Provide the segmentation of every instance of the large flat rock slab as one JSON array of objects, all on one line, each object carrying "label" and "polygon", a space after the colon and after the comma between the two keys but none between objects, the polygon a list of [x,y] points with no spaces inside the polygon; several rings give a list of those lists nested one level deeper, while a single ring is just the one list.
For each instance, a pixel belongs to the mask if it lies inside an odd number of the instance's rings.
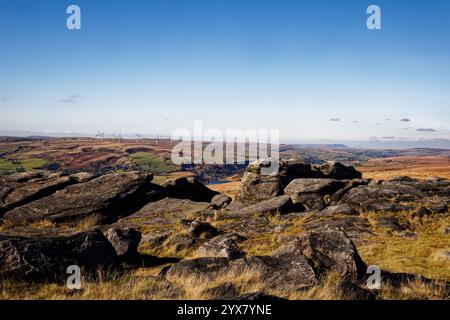
[{"label": "large flat rock slab", "polygon": [[32,202],[9,211],[2,217],[6,221],[18,224],[31,222],[45,219],[56,222],[78,221],[90,215],[98,215],[99,221],[110,222],[114,222],[120,217],[126,216],[137,211],[143,206],[149,202],[160,198],[164,191],[162,187],[150,183],[152,179],[152,174],[136,172],[127,172],[123,173],[116,173],[104,175],[88,182],[72,185],[49,196]]},{"label": "large flat rock slab", "polygon": [[346,185],[344,182],[332,179],[295,179],[284,189],[284,193],[292,198],[293,202],[301,204],[308,210],[322,210],[331,200],[330,196],[340,189],[344,188]]},{"label": "large flat rock slab", "polygon": [[43,173],[29,173],[25,174],[18,174],[7,177],[0,180],[0,218],[5,212],[50,195],[70,185],[79,183],[81,178],[87,180],[92,176],[85,172],[84,178],[81,174],[70,175],[72,176],[66,175]]}]

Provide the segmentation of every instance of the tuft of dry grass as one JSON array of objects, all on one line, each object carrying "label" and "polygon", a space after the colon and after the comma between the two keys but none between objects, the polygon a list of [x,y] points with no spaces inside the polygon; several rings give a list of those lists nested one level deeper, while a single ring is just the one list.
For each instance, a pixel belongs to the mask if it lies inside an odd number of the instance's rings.
[{"label": "tuft of dry grass", "polygon": [[[384,215],[394,215],[402,223],[408,223],[411,230],[416,234],[416,238],[406,238],[395,232],[388,232],[382,228],[374,226],[372,228],[376,236],[357,248],[364,261],[368,264],[372,264],[377,265],[383,269],[388,271],[409,273],[424,276],[433,279],[450,280],[450,263],[443,259],[436,259],[436,253],[450,249],[450,237],[443,234],[441,230],[445,226],[450,224],[450,217],[448,214],[426,217],[422,219],[411,219],[412,212],[398,212],[400,213],[390,214],[385,213]],[[373,221],[376,216],[381,216],[381,213],[368,213],[363,215]]]},{"label": "tuft of dry grass", "polygon": [[56,224],[49,220],[45,219],[43,220],[39,220],[34,222],[30,224],[30,227],[34,229],[50,229],[56,227]]},{"label": "tuft of dry grass", "polygon": [[378,298],[384,300],[449,300],[450,298],[448,290],[441,283],[435,282],[430,283],[422,280],[418,278],[414,280],[406,281],[400,284],[400,286],[394,286],[390,284],[382,286]]},{"label": "tuft of dry grass", "polygon": [[86,217],[80,221],[74,226],[74,230],[78,231],[82,231],[87,230],[91,228],[96,226],[99,218],[98,215],[94,214]]}]

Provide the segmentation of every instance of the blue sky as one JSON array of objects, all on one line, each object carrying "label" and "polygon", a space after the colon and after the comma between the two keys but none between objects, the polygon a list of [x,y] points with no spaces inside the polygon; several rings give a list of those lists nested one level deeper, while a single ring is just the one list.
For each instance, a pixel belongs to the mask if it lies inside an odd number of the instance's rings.
[{"label": "blue sky", "polygon": [[[291,143],[325,139],[348,140],[388,140],[450,138],[450,1],[420,1],[341,0],[337,1],[263,0],[158,0],[139,1],[59,0],[0,0],[0,131],[21,131],[93,133],[97,131],[152,134],[157,133],[169,135],[176,128],[192,129],[193,121],[200,120],[205,128],[279,128],[282,138]],[[66,30],[66,7],[75,3],[81,7],[82,30]],[[366,25],[368,4],[378,4],[382,11],[382,30],[367,30]]]}]

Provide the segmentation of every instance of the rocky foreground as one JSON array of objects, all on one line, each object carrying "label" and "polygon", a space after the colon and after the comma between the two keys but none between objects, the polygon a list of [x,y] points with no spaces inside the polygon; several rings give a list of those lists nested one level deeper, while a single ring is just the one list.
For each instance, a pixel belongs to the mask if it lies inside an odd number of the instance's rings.
[{"label": "rocky foreground", "polygon": [[[152,174],[137,172],[114,173],[100,176],[84,173],[69,175],[41,173],[20,173],[0,179],[0,279],[4,297],[27,297],[26,293],[17,293],[17,284],[36,290],[52,283],[64,288],[68,265],[78,265],[82,271],[83,283],[110,285],[111,290],[127,291],[132,283],[142,291],[134,295],[112,293],[100,297],[169,298],[260,299],[265,298],[307,298],[311,292],[330,291],[330,295],[316,294],[308,297],[354,299],[365,299],[398,297],[383,293],[383,287],[390,292],[418,282],[432,292],[419,296],[426,298],[445,298],[449,296],[450,244],[449,233],[450,180],[439,179],[417,180],[402,176],[388,181],[362,179],[361,173],[337,162],[315,167],[296,160],[282,161],[278,174],[260,175],[261,168],[269,164],[265,161],[253,163],[247,168],[235,199],[211,190],[195,179],[180,178],[166,181],[161,185],[152,183]],[[424,268],[426,277],[416,272],[408,273],[382,269],[382,290],[369,290],[366,285],[368,264],[377,264],[376,245],[393,241],[405,245],[396,252],[414,258],[428,239],[438,239],[439,244],[431,244],[433,259],[437,272]],[[359,251],[363,247],[371,261],[365,261]],[[75,295],[61,289],[61,298]],[[382,264],[391,266],[385,256]]]}]

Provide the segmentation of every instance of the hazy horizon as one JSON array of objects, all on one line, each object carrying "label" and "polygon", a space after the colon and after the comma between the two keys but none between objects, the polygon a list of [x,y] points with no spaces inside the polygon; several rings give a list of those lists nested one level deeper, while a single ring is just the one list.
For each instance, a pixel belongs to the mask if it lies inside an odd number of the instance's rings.
[{"label": "hazy horizon", "polygon": [[[423,148],[450,149],[450,139],[407,140],[378,139],[366,140],[335,140],[329,139],[307,140],[298,140],[284,139],[280,139],[280,144],[298,145],[344,145],[350,148],[373,149],[400,149]],[[29,132],[7,131],[0,131],[0,137],[23,138],[41,137],[60,138],[96,138],[96,133],[55,132]],[[157,138],[164,139],[172,138],[161,134],[139,134],[137,137],[136,134],[117,132],[104,132],[104,139],[117,139],[118,135],[123,139],[127,139],[131,140],[138,139],[153,139]]]}]

